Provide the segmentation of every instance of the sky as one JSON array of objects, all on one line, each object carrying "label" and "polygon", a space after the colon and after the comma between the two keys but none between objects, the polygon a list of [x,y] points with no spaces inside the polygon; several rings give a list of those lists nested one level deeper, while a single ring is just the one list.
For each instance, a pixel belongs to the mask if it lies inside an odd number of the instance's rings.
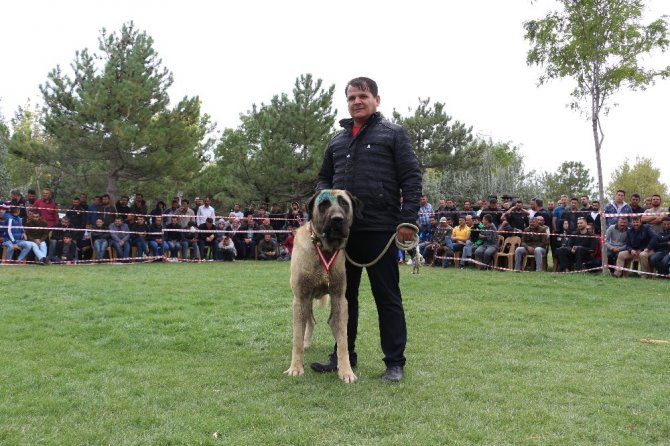
[{"label": "sky", "polygon": [[[367,76],[377,80],[381,100],[380,111],[389,117],[394,109],[405,115],[424,98],[445,103],[447,114],[473,128],[474,134],[519,146],[527,170],[555,172],[563,161],[581,161],[596,179],[595,149],[589,120],[567,107],[574,84],[569,78],[538,87],[539,68],[526,66],[527,43],[524,39],[523,21],[540,18],[555,5],[551,0],[389,1],[317,1],[301,0],[232,2],[119,0],[113,2],[24,0],[4,3],[0,17],[1,66],[0,73],[0,112],[7,121],[21,105],[40,103],[39,85],[46,82],[48,73],[58,65],[67,71],[78,49],[97,51],[97,41],[102,27],[114,32],[131,20],[154,39],[154,47],[175,79],[169,93],[174,105],[184,96],[200,96],[203,110],[217,123],[218,131],[239,126],[239,115],[283,92],[290,93],[296,78],[307,72],[336,88],[335,104],[339,118],[347,117],[344,87],[352,77]],[[669,114],[670,78],[642,91],[616,93],[611,102],[618,104],[601,120],[605,137],[602,154],[605,186],[610,181],[612,172],[628,158],[633,163],[637,156],[651,158],[661,171],[661,181],[670,186]],[[670,0],[647,0],[647,17],[670,16]],[[670,65],[670,54],[656,54],[643,60],[644,67]]]}]

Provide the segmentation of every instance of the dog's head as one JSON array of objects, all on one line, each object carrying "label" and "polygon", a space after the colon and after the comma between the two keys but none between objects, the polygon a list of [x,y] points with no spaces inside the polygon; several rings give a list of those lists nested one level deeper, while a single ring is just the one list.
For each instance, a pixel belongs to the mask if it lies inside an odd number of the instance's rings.
[{"label": "dog's head", "polygon": [[361,202],[347,191],[338,189],[326,189],[315,194],[311,199],[308,206],[308,213],[315,235],[325,249],[332,250],[341,249],[345,246],[349,233],[350,228],[355,218],[361,218]]}]

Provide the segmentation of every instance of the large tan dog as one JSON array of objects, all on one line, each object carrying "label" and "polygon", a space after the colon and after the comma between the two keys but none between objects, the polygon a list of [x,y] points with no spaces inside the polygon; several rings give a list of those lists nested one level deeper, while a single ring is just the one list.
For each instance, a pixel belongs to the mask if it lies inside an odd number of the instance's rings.
[{"label": "large tan dog", "polygon": [[360,216],[360,205],[358,200],[346,191],[335,189],[319,191],[310,201],[308,206],[310,221],[299,228],[296,234],[291,261],[291,285],[293,292],[293,339],[291,365],[284,373],[290,376],[304,375],[303,361],[305,348],[309,346],[311,336],[315,323],[312,305],[314,299],[321,299],[330,295],[331,311],[328,321],[337,344],[338,375],[346,383],[353,383],[357,378],[351,368],[348,352],[347,335],[348,308],[345,296],[346,282],[344,249],[355,214]]}]

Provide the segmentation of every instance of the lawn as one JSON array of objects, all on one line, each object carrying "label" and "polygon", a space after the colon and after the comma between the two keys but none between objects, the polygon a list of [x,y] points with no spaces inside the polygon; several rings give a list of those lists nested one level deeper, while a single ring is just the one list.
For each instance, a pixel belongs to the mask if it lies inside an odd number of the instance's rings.
[{"label": "lawn", "polygon": [[[232,263],[1,267],[0,275],[0,405],[0,445],[438,445],[486,445],[670,444],[670,344],[640,342],[644,338],[670,340],[670,280],[610,279],[591,274],[566,275],[424,268],[418,276],[403,266],[401,283],[407,313],[409,337],[406,376],[400,384],[384,383],[375,307],[365,279],[362,288],[358,354],[357,383],[345,386],[334,374],[318,375],[308,369],[303,377],[291,378],[282,373],[290,363],[291,311],[287,263],[238,262]],[[325,322],[328,310],[317,310],[318,326],[305,362],[326,359],[334,341]]]}]

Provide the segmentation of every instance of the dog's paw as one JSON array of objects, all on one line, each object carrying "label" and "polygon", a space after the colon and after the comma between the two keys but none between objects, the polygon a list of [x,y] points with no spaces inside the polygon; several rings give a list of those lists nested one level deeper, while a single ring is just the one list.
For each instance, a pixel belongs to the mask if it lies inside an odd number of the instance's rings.
[{"label": "dog's paw", "polygon": [[299,376],[304,375],[304,367],[302,366],[291,366],[290,368],[283,372],[289,376]]},{"label": "dog's paw", "polygon": [[357,379],[356,375],[355,375],[351,369],[347,370],[349,371],[344,371],[338,370],[338,374],[341,380],[345,383],[354,383]]}]

